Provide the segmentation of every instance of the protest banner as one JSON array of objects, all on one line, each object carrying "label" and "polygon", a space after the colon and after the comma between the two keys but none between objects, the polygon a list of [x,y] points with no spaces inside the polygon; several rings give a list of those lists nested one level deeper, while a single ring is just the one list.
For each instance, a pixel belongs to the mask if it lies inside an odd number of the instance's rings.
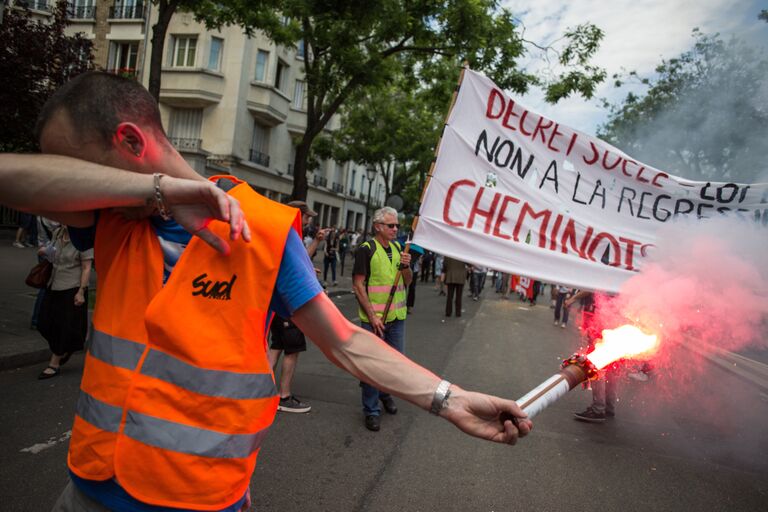
[{"label": "protest banner", "polygon": [[765,226],[768,221],[768,183],[750,184],[689,181],[637,161],[611,145],[528,110],[482,75],[465,69],[456,100],[450,111],[435,161],[424,189],[413,241],[427,249],[470,263],[509,273],[579,288],[617,292],[623,282],[639,269],[655,248],[656,234],[665,223],[683,220],[695,223],[724,213]]}]

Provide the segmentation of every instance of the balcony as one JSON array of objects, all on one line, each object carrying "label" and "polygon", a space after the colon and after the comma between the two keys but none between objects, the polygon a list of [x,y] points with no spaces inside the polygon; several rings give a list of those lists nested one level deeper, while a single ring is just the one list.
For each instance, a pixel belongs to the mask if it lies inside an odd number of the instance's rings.
[{"label": "balcony", "polygon": [[145,13],[145,8],[143,4],[131,4],[127,5],[120,3],[116,3],[109,8],[109,19],[132,20],[140,20],[144,19]]},{"label": "balcony", "polygon": [[270,85],[258,82],[252,82],[248,92],[247,103],[247,107],[254,118],[266,126],[271,127],[284,123],[287,118],[287,113],[289,110],[289,99],[279,91]]},{"label": "balcony", "polygon": [[198,68],[162,68],[162,85],[160,93],[160,102],[173,107],[184,108],[202,108],[219,103],[223,97],[224,85],[224,79],[222,74]]},{"label": "balcony", "polygon": [[135,79],[137,78],[137,68],[116,68],[114,69],[110,69],[105,71],[108,73],[114,74],[124,78],[128,78]]},{"label": "balcony", "polygon": [[32,10],[40,11],[48,13],[52,13],[52,4],[49,3],[48,0],[18,0],[15,5],[18,7],[24,7],[28,8]]},{"label": "balcony", "polygon": [[67,7],[67,15],[69,19],[86,20],[95,20],[96,7],[94,6],[73,5],[72,3],[69,3]]},{"label": "balcony", "polygon": [[188,138],[169,137],[169,140],[176,149],[180,151],[198,151],[201,149],[202,139]]},{"label": "balcony", "polygon": [[354,187],[351,187],[349,190],[348,194],[349,196],[354,198],[356,195],[356,193]]},{"label": "balcony", "polygon": [[270,162],[270,156],[267,154],[255,149],[251,149],[250,152],[249,160],[254,163],[258,164],[265,167],[268,167]]},{"label": "balcony", "polygon": [[289,176],[293,176],[294,174],[294,168],[293,164],[288,164],[287,169],[287,173]]},{"label": "balcony", "polygon": [[343,185],[339,183],[332,183],[331,189],[335,192],[340,194],[343,193],[344,189]]},{"label": "balcony", "polygon": [[327,178],[323,177],[324,176],[315,175],[313,178],[313,183],[316,187],[317,186],[327,187]]}]

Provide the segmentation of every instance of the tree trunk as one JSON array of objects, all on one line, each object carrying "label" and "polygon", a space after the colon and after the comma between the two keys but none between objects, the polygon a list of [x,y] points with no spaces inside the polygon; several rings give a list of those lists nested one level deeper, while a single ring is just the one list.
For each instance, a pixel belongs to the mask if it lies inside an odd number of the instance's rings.
[{"label": "tree trunk", "polygon": [[175,12],[178,2],[176,1],[167,2],[166,0],[162,0],[157,4],[158,12],[158,20],[152,29],[152,47],[150,63],[150,69],[148,89],[153,98],[159,103],[159,98],[161,86],[162,59],[164,51],[164,45],[168,27],[172,16]]},{"label": "tree trunk", "polygon": [[309,130],[302,139],[301,143],[297,146],[294,164],[293,187],[290,200],[297,200],[306,201],[308,192],[307,171],[307,167],[309,152],[313,138],[308,136]]}]

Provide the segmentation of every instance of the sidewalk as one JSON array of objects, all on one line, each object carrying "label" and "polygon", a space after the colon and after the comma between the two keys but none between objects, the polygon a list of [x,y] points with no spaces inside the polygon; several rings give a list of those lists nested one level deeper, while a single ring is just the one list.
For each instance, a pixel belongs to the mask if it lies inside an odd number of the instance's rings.
[{"label": "sidewalk", "polygon": [[37,262],[36,248],[19,249],[11,246],[12,240],[0,235],[0,291],[0,361],[0,371],[21,366],[33,364],[46,360],[50,355],[47,343],[36,330],[30,329],[31,316],[36,296],[38,291],[25,285],[24,281],[29,271]]}]

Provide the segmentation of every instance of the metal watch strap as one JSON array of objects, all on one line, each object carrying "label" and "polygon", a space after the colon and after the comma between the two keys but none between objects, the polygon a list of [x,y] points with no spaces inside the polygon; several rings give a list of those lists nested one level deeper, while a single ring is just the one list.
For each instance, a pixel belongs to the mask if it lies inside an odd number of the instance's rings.
[{"label": "metal watch strap", "polygon": [[442,380],[438,385],[433,396],[430,412],[433,414],[438,415],[442,409],[446,408],[448,404],[448,400],[451,394],[450,387],[451,383],[446,380]]}]

